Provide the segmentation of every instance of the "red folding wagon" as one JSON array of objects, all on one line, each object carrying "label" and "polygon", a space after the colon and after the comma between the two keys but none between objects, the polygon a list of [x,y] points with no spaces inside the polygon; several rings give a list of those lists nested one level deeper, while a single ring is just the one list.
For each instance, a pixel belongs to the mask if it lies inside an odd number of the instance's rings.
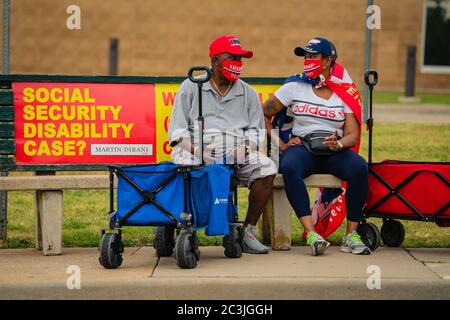
[{"label": "red folding wagon", "polygon": [[[372,129],[373,125],[372,110],[372,93],[378,79],[376,71],[366,71],[365,80],[370,90],[370,115],[367,123],[369,130],[369,167],[368,196],[364,214],[365,218],[383,218],[383,224],[380,232],[375,224],[368,222],[363,222],[358,229],[365,243],[373,250],[377,248],[382,240],[384,244],[390,247],[397,247],[401,245],[405,236],[404,228],[400,220],[409,220],[433,222],[442,227],[450,227],[450,162],[420,162],[387,160],[377,163],[372,162]],[[369,79],[372,74],[373,79]]]}]

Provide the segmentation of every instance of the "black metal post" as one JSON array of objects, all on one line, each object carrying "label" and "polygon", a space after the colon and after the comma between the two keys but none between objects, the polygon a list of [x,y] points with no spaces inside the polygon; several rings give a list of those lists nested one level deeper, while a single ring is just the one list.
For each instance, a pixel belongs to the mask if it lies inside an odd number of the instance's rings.
[{"label": "black metal post", "polygon": [[10,0],[3,0],[3,36],[2,43],[3,41],[2,54],[2,68],[3,74],[9,74],[10,58]]},{"label": "black metal post", "polygon": [[408,46],[407,51],[406,75],[405,88],[405,97],[414,97],[415,93],[415,76],[416,54],[416,46]]},{"label": "black metal post", "polygon": [[[6,191],[2,191],[1,193],[0,191],[0,241],[2,241],[5,245],[7,242],[7,193]],[[3,176],[7,176],[7,172],[5,171],[1,171],[0,175]]]},{"label": "black metal post", "polygon": [[108,213],[112,214],[114,211],[114,173],[113,169],[110,169],[109,172],[109,177],[110,195],[110,212]]},{"label": "black metal post", "polygon": [[117,38],[111,38],[110,40],[109,59],[109,75],[117,75],[118,73],[118,55],[119,39]]},{"label": "black metal post", "polygon": [[[369,70],[371,66],[371,60],[372,38],[372,29],[367,27],[367,20],[369,17],[369,13],[367,12],[365,17],[365,21],[364,25],[366,26],[365,39],[365,49],[364,68],[365,70]],[[363,121],[366,121],[368,118],[368,100],[369,90],[368,86],[365,86],[364,90],[363,105]],[[366,9],[372,6],[373,4],[373,0],[367,0],[367,4]]]},{"label": "black metal post", "polygon": [[201,165],[204,165],[203,145],[203,141],[204,123],[204,118],[202,114],[202,83],[198,83],[199,93],[199,114],[198,121],[200,126],[199,137],[199,144],[201,159]]},{"label": "black metal post", "polygon": [[[2,74],[9,74],[10,56],[10,0],[3,0],[3,26],[2,49]],[[0,191],[0,241],[6,244],[7,240],[7,191]],[[1,171],[0,176],[7,176],[9,172],[5,171]]]},{"label": "black metal post", "polygon": [[368,158],[368,162],[371,163],[372,163],[372,142],[373,134],[372,136],[373,130],[373,113],[372,109],[373,103],[373,86],[370,86],[369,88],[370,92],[369,105],[369,117],[367,121],[369,128],[369,139]]},{"label": "black metal post", "polygon": [[[199,139],[201,159],[201,164],[204,165],[203,148],[203,140],[204,122],[204,118],[202,114],[202,84],[209,81],[211,77],[211,71],[209,67],[203,66],[194,66],[189,69],[188,73],[188,77],[192,82],[197,83],[198,88],[199,102],[199,115],[197,121],[200,130],[199,135]],[[193,75],[194,71],[205,71],[205,77],[197,78]]]},{"label": "black metal post", "polygon": [[[369,89],[369,117],[366,122],[369,130],[369,136],[368,155],[368,159],[370,165],[372,162],[372,142],[373,120],[373,99],[372,101],[373,95],[373,90],[378,81],[378,73],[374,70],[367,70],[364,77],[365,81],[366,84]],[[371,76],[373,76],[373,79],[371,79]]]}]

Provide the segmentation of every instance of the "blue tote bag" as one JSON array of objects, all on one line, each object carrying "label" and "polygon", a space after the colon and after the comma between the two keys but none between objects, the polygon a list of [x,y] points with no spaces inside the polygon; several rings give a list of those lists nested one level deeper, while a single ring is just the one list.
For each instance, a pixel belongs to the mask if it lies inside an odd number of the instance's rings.
[{"label": "blue tote bag", "polygon": [[228,212],[232,206],[230,206],[230,181],[232,170],[224,165],[213,164],[201,169],[192,171],[191,174],[191,189],[194,212],[194,220],[196,228],[206,228],[205,234],[209,236],[221,236],[229,234],[229,223],[231,215]]}]

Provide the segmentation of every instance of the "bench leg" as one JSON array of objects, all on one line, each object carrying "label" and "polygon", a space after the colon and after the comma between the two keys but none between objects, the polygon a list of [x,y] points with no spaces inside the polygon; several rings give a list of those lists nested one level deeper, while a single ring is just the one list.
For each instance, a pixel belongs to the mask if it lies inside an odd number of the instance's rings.
[{"label": "bench leg", "polygon": [[268,220],[272,222],[271,230],[273,230],[272,235],[272,246],[273,250],[290,250],[291,246],[291,211],[292,209],[285,193],[284,188],[274,188],[273,190],[271,203],[272,201],[272,219]]},{"label": "bench leg", "polygon": [[42,245],[42,241],[41,216],[40,212],[42,211],[39,204],[41,201],[37,199],[42,199],[42,191],[36,191],[35,196],[35,239],[36,239],[35,243],[35,247],[38,251],[43,249]]},{"label": "bench leg", "polygon": [[37,205],[36,208],[37,209],[36,244],[37,250],[42,248],[44,255],[60,255],[62,247],[62,223],[63,201],[63,191],[59,190],[54,191],[37,191],[36,196]]}]

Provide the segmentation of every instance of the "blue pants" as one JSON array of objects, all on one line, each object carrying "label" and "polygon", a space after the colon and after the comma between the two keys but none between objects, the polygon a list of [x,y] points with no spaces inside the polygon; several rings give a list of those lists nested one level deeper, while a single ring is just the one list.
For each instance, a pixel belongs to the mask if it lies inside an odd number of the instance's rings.
[{"label": "blue pants", "polygon": [[311,214],[310,202],[309,197],[303,178],[315,173],[331,174],[347,182],[346,194],[345,196],[347,208],[347,220],[358,222],[362,219],[362,211],[368,192],[368,167],[367,163],[362,157],[350,150],[345,150],[334,154],[330,156],[316,156],[310,152],[302,145],[291,146],[281,154],[280,161],[280,170],[283,175],[286,193],[290,203],[299,218]]}]

